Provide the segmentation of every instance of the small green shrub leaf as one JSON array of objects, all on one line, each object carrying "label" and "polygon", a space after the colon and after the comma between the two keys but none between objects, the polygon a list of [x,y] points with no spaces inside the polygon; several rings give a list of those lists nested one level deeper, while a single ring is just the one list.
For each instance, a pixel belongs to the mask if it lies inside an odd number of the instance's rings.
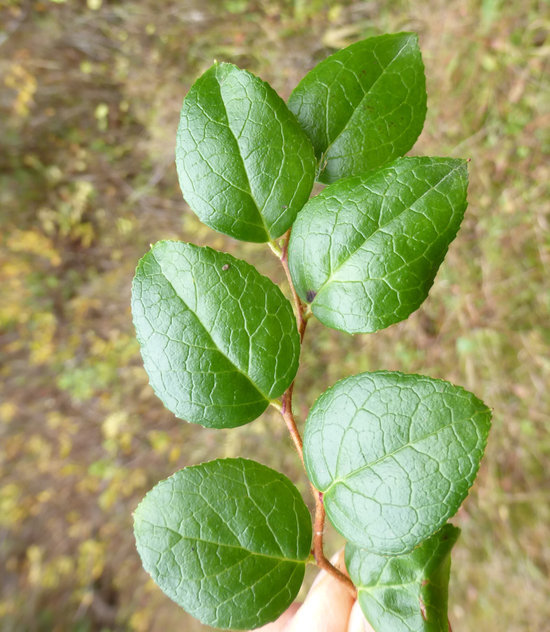
[{"label": "small green shrub leaf", "polygon": [[316,163],[311,143],[284,102],[268,84],[248,72],[228,63],[216,63],[195,82],[184,100],[178,131],[176,150],[176,164],[183,195],[191,208],[205,224],[216,230],[241,240],[263,242],[279,237],[288,229],[310,194],[315,177]]},{"label": "small green shrub leaf", "polygon": [[427,296],[450,243],[456,235],[466,209],[468,178],[466,161],[446,158],[411,157],[398,159],[380,170],[341,181],[328,187],[308,202],[298,216],[292,231],[289,249],[289,265],[294,283],[301,298],[310,303],[314,315],[326,325],[349,333],[372,332],[403,320],[421,305]]},{"label": "small green shrub leaf", "polygon": [[447,611],[448,601],[448,586],[451,562],[450,553],[460,533],[459,529],[449,524],[409,553],[401,556],[391,557],[380,556],[348,543],[346,547],[346,564],[351,578],[358,589],[358,600],[366,618],[377,632],[448,632],[449,628]]},{"label": "small green shrub leaf", "polygon": [[182,242],[162,241],[154,245],[138,264],[132,290],[132,312],[144,362],[152,387],[168,409],[180,418],[209,427],[224,428],[241,425],[258,417],[269,404],[269,400],[280,396],[293,380],[298,366],[300,342],[291,305],[274,283],[257,272],[253,266],[228,254]]},{"label": "small green shrub leaf", "polygon": [[134,528],[137,546],[144,567],[161,589],[172,599],[204,624],[221,628],[244,629],[256,628],[277,618],[292,602],[301,587],[312,538],[311,518],[299,492],[285,476],[254,461],[242,459],[226,459],[213,461],[184,469],[156,485],[145,497],[134,514]]},{"label": "small green shrub leaf", "polygon": [[289,99],[289,106],[310,138],[319,162],[320,181],[330,183],[342,178],[357,175],[380,166],[404,154],[413,146],[422,130],[426,113],[426,95],[424,69],[416,33],[398,33],[366,39],[335,53],[317,65],[301,80]]},{"label": "small green shrub leaf", "polygon": [[337,530],[351,542],[378,554],[391,555],[406,553],[440,528],[456,512],[474,481],[485,446],[490,425],[491,411],[472,394],[447,382],[417,375],[383,371],[356,375],[341,380],[319,397],[309,413],[304,434],[304,455],[307,472],[314,485],[323,492],[327,515]]}]

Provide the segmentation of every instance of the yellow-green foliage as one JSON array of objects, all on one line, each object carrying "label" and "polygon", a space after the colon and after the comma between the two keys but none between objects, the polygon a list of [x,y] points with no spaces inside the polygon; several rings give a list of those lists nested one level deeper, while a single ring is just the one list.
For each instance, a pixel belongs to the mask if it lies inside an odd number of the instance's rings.
[{"label": "yellow-green foliage", "polygon": [[461,0],[348,2],[224,0],[209,2],[182,0],[170,3],[35,0],[0,2],[1,44],[0,155],[0,434],[0,626],[3,631],[203,630],[163,598],[142,571],[132,540],[131,513],[146,489],[182,466],[221,456],[248,455],[288,473],[306,492],[306,482],[277,417],[269,414],[243,430],[209,431],[176,421],[153,395],[141,364],[129,313],[129,288],[136,260],[159,238],[178,238],[234,252],[280,282],[280,274],[263,246],[238,244],[201,226],[184,205],[176,182],[173,153],[179,108],[191,81],[217,57],[251,69],[287,96],[306,70],[333,50],[374,33],[418,30],[427,70],[429,106],[426,126],[415,152],[471,158],[470,208],[426,304],[406,321],[374,336],[349,337],[313,324],[306,338],[303,367],[298,377],[296,399],[299,418],[322,390],[344,375],[377,368],[417,371],[463,384],[494,408],[494,426],[480,477],[458,520],[464,532],[454,554],[451,619],[458,630],[546,630],[550,619],[549,421],[550,417],[550,246],[548,101],[549,9],[545,0]]}]

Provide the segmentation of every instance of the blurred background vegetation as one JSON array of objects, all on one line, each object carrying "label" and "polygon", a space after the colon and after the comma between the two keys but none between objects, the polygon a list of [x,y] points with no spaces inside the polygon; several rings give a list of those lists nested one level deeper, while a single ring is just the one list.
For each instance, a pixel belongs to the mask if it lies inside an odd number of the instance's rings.
[{"label": "blurred background vegetation", "polygon": [[[336,49],[370,35],[401,30],[418,31],[426,65],[429,101],[427,124],[413,153],[471,157],[470,205],[464,223],[425,305],[405,322],[377,334],[353,338],[313,323],[308,331],[295,400],[301,421],[316,396],[336,380],[354,372],[382,368],[424,373],[466,386],[494,409],[494,424],[485,460],[476,487],[454,521],[464,530],[454,554],[450,610],[454,631],[550,631],[550,314],[549,103],[550,6],[546,0],[382,0],[327,2],[316,0],[86,0],[0,0],[0,256],[1,262],[0,347],[0,631],[204,631],[148,581],[134,550],[131,513],[151,485],[185,465],[221,456],[249,455],[290,474],[307,496],[307,486],[280,419],[269,413],[245,428],[213,432],[176,420],[153,395],[143,370],[129,312],[130,283],[137,260],[157,238],[175,238],[213,246],[250,260],[277,282],[282,275],[265,246],[242,244],[203,228],[183,202],[176,180],[173,151],[181,101],[195,77],[216,59],[234,62],[267,80],[286,98],[305,71]],[[329,534],[329,549],[340,545],[337,537]]]}]

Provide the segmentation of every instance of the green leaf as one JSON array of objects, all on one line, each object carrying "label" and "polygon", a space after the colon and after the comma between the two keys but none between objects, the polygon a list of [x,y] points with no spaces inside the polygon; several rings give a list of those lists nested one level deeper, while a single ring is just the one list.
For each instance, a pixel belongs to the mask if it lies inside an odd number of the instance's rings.
[{"label": "green leaf", "polygon": [[351,578],[358,589],[358,600],[365,616],[377,632],[449,632],[447,611],[448,599],[448,586],[451,562],[450,553],[460,533],[460,529],[448,524],[410,553],[395,557],[385,557],[374,554],[352,544],[346,544],[346,565]]},{"label": "green leaf", "polygon": [[227,459],[213,461],[184,469],[156,485],[145,497],[134,514],[134,528],[137,546],[144,567],[163,592],[204,624],[222,628],[245,629],[255,628],[275,619],[290,605],[298,592],[304,576],[306,559],[309,555],[312,537],[311,518],[299,492],[285,476],[261,464],[246,459]]},{"label": "green leaf", "polygon": [[446,158],[412,157],[399,159],[378,171],[341,181],[324,189],[319,195],[311,199],[300,213],[292,230],[289,252],[289,264],[295,286],[301,298],[310,303],[314,315],[326,325],[349,333],[372,332],[403,320],[421,305],[427,296],[450,243],[456,235],[465,211],[468,180],[466,161]]},{"label": "green leaf", "polygon": [[169,410],[182,419],[208,427],[225,428],[241,425],[255,419],[266,409],[270,400],[281,395],[292,382],[298,367],[300,341],[291,305],[274,283],[257,272],[251,265],[228,254],[182,242],[162,241],[154,245],[138,264],[132,290],[132,312],[145,367],[155,392]]},{"label": "green leaf", "polygon": [[197,80],[184,100],[178,131],[176,151],[176,164],[183,195],[191,208],[205,224],[216,230],[241,240],[263,242],[279,237],[290,227],[298,212],[307,200],[314,182],[316,165],[311,143],[284,102],[269,85],[250,73],[231,64],[217,62]]},{"label": "green leaf", "polygon": [[424,69],[416,33],[399,33],[366,39],[335,53],[320,63],[305,76],[292,93],[288,105],[312,141],[319,164],[321,182],[330,183],[341,178],[356,175],[380,166],[407,152],[414,144],[422,129],[426,113],[426,95]]},{"label": "green leaf", "polygon": [[472,394],[447,382],[417,375],[382,371],[352,376],[339,381],[318,398],[308,416],[304,437],[304,457],[308,476],[318,490],[323,491],[327,515],[337,530],[348,540],[373,552],[385,555],[406,553],[436,531],[456,512],[474,481],[485,446],[490,426],[491,411]]}]

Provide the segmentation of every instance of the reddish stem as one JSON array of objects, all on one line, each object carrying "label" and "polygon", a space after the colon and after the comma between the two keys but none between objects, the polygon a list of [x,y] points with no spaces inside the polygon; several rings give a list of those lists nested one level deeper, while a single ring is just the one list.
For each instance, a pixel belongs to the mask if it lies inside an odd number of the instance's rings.
[{"label": "reddish stem", "polygon": [[294,381],[283,395],[281,413],[286,424],[291,437],[293,441],[303,465],[304,462],[303,453],[303,442],[295,421],[295,420],[292,410],[292,398]]},{"label": "reddish stem", "polygon": [[307,320],[305,317],[305,309],[303,304],[297,293],[292,280],[288,263],[288,246],[290,238],[290,228],[284,236],[283,245],[280,260],[286,275],[292,295],[296,314],[298,329],[300,336],[300,340],[302,343],[304,336],[307,324]]},{"label": "reddish stem", "polygon": [[[345,584],[346,588],[351,592],[352,596],[356,599],[357,591],[349,577],[336,568],[325,556],[323,550],[323,541],[325,518],[325,512],[323,498],[323,494],[311,484],[312,491],[315,499],[315,509],[313,553],[317,566]],[[284,237],[280,260],[286,275],[292,295],[295,310],[300,341],[302,344],[307,324],[304,306],[297,293],[292,280],[288,263],[288,247],[290,236],[290,228]],[[292,409],[292,403],[294,384],[294,380],[282,396],[281,412],[303,465],[304,464],[303,449],[303,442],[295,421]]]},{"label": "reddish stem", "polygon": [[313,552],[316,563],[321,569],[326,571],[338,580],[344,583],[346,587],[355,600],[357,597],[357,591],[353,583],[350,578],[334,566],[325,556],[323,550],[323,541],[325,517],[325,511],[324,507],[323,494],[312,486],[316,502],[314,529]]}]

